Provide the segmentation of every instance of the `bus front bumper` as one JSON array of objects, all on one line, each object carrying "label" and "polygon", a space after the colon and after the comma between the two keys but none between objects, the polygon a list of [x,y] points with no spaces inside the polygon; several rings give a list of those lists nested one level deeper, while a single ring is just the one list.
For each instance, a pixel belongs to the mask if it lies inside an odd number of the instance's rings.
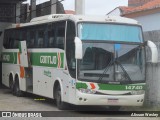
[{"label": "bus front bumper", "polygon": [[144,101],[144,94],[138,95],[113,95],[115,96],[111,95],[106,95],[90,94],[82,93],[78,91],[77,91],[75,104],[78,105],[102,105],[117,106],[142,106]]}]

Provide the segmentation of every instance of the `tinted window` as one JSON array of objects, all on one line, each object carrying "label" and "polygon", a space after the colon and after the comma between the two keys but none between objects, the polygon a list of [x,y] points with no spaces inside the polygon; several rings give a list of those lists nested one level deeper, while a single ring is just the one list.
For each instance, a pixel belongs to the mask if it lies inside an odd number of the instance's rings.
[{"label": "tinted window", "polygon": [[46,29],[47,31],[47,26],[45,25],[41,25],[43,26],[38,26],[37,31],[36,43],[36,47],[39,48],[45,48],[46,47],[46,43],[44,42],[46,42],[47,34]]},{"label": "tinted window", "polygon": [[11,48],[18,48],[19,43],[20,39],[20,30],[13,30],[12,36],[13,38],[12,42],[13,44],[12,43]]},{"label": "tinted window", "polygon": [[56,36],[55,47],[62,49],[64,49],[65,33],[65,22],[59,22],[61,23],[57,23],[56,26]]},{"label": "tinted window", "polygon": [[48,34],[48,39],[47,37],[48,41],[48,45],[46,45],[50,48],[53,48],[55,45],[54,41],[55,43],[55,29],[54,25],[48,25],[48,32],[47,30]]},{"label": "tinted window", "polygon": [[10,32],[9,30],[6,30],[4,36],[3,45],[5,48],[9,48],[9,44]]},{"label": "tinted window", "polygon": [[68,21],[67,23],[67,27],[66,42],[66,48],[67,62],[69,71],[72,77],[75,78],[76,74],[76,70],[75,67],[76,69],[75,54],[75,48],[74,39],[76,35],[75,32],[75,26],[74,22]]},{"label": "tinted window", "polygon": [[4,42],[4,47],[7,48],[18,48],[19,42],[19,41],[23,41],[26,40],[27,42],[27,47],[30,48],[57,48],[64,49],[65,33],[65,26],[66,22],[65,21],[63,22],[49,23],[47,24],[32,26],[25,27],[20,29],[16,29],[6,30],[3,44]]},{"label": "tinted window", "polygon": [[6,30],[5,32],[3,46],[4,44],[4,47],[9,49],[10,48],[14,48],[16,46],[16,42],[14,42],[15,38],[14,36],[15,32],[14,30]]},{"label": "tinted window", "polygon": [[26,41],[27,39],[27,30],[25,29],[26,30],[22,30],[21,33],[20,40],[22,41]]},{"label": "tinted window", "polygon": [[37,43],[38,41],[37,46],[38,48],[42,48],[44,44],[44,31],[42,30],[38,30],[38,34]]},{"label": "tinted window", "polygon": [[30,30],[28,33],[28,47],[30,48],[34,48],[36,37],[35,33],[37,33],[33,30]]}]

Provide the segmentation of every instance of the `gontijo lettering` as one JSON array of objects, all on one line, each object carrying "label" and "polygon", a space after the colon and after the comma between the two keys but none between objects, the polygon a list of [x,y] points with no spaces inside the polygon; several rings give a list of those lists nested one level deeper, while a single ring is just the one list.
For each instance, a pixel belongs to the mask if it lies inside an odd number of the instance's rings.
[{"label": "gontijo lettering", "polygon": [[10,55],[3,55],[3,61],[10,61]]},{"label": "gontijo lettering", "polygon": [[40,56],[40,63],[49,64],[57,64],[57,57],[55,56]]}]

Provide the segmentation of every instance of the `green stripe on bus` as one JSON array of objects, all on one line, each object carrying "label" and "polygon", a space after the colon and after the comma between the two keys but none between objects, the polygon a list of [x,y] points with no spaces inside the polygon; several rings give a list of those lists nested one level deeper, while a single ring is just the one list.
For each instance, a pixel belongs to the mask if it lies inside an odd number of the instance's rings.
[{"label": "green stripe on bus", "polygon": [[2,55],[2,62],[4,63],[8,63],[17,64],[17,53],[15,52],[3,52]]},{"label": "green stripe on bus", "polygon": [[145,89],[145,85],[138,85],[140,84],[134,85],[130,84],[124,85],[116,85],[102,84],[98,84],[100,90],[144,90]]},{"label": "green stripe on bus", "polygon": [[[95,86],[98,87],[98,90],[116,90],[114,91],[119,90],[144,90],[145,88],[145,84],[133,84],[121,85],[107,84],[97,83],[93,83],[98,85]],[[76,88],[78,89],[83,88],[86,89],[91,87],[86,84],[87,83],[82,83],[78,82],[76,84]]]},{"label": "green stripe on bus", "polygon": [[56,52],[54,53],[31,53],[30,57],[31,65],[36,66],[53,67],[56,68],[64,68],[64,53],[57,54],[59,53]]},{"label": "green stripe on bus", "polygon": [[61,61],[61,67],[64,68],[64,53],[60,53]]},{"label": "green stripe on bus", "polygon": [[88,87],[86,83],[76,83],[76,87],[77,89],[82,88],[87,89]]}]

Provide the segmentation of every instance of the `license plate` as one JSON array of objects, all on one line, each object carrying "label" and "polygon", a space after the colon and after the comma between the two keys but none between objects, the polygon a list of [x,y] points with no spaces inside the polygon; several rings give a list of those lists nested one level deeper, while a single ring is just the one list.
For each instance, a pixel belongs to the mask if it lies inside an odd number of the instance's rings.
[{"label": "license plate", "polygon": [[118,99],[108,99],[108,103],[118,103]]}]

